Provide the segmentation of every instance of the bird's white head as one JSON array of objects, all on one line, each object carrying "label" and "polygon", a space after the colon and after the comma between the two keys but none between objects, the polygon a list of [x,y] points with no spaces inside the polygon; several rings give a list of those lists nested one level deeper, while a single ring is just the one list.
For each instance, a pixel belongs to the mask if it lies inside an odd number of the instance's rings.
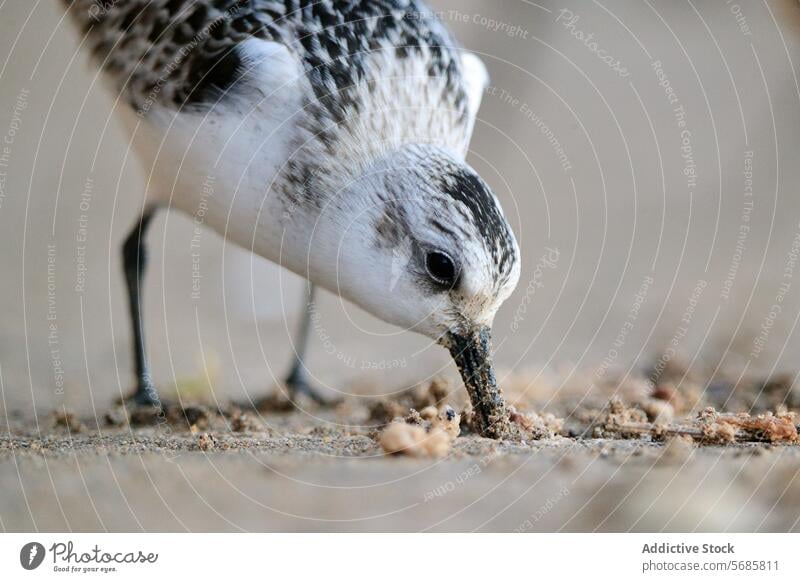
[{"label": "bird's white head", "polygon": [[309,253],[309,259],[318,264],[311,270],[323,279],[320,283],[386,321],[446,343],[448,334],[472,334],[478,329],[490,327],[498,308],[513,291],[519,278],[519,249],[511,229],[494,194],[473,169],[444,150],[429,146],[406,146],[390,154],[353,179],[339,194],[331,196],[321,209],[312,239],[317,250]]},{"label": "bird's white head", "polygon": [[450,350],[469,388],[471,377],[480,370],[490,375],[488,335],[496,312],[513,291],[519,278],[519,248],[498,201],[489,188],[473,169],[445,150],[430,146],[413,145],[394,151],[356,176],[336,195],[330,196],[320,210],[312,239],[317,239],[308,256],[319,283],[386,321],[433,338]]}]

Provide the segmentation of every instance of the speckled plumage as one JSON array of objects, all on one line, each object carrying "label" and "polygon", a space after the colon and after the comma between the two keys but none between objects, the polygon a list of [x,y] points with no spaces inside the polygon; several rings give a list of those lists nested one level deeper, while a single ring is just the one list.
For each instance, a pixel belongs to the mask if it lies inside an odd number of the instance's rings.
[{"label": "speckled plumage", "polygon": [[446,101],[462,124],[468,124],[468,107],[457,46],[444,28],[424,5],[413,0],[104,0],[63,0],[72,5],[72,14],[87,35],[91,51],[135,107],[147,107],[150,98],[168,107],[206,106],[222,96],[247,69],[236,47],[244,41],[253,38],[283,43],[301,61],[314,96],[331,120],[342,125],[359,107],[358,90],[390,72],[370,70],[368,61],[377,51],[388,51],[398,62],[408,59],[421,60],[430,76],[441,80],[439,91],[429,97]]}]

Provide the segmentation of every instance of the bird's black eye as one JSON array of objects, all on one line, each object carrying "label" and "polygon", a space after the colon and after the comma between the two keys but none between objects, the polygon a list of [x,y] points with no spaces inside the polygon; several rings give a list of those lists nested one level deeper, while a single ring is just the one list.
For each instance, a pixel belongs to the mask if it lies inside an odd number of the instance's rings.
[{"label": "bird's black eye", "polygon": [[438,283],[445,286],[450,287],[454,285],[457,275],[456,267],[453,261],[447,254],[438,251],[428,252],[426,259],[426,268],[429,275],[433,279]]}]

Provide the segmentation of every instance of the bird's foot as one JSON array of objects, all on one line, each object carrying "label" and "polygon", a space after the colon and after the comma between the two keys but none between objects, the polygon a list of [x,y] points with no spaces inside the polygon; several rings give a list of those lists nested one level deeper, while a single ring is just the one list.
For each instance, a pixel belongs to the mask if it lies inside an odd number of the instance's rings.
[{"label": "bird's foot", "polygon": [[155,386],[150,382],[146,381],[144,382],[140,382],[133,394],[125,398],[125,402],[144,407],[154,407],[160,409],[162,408],[162,404]]},{"label": "bird's foot", "polygon": [[134,392],[126,396],[116,399],[117,406],[107,412],[105,418],[110,426],[128,426],[132,427],[155,426],[165,422],[167,415],[166,407],[161,401],[155,388],[151,383],[140,383]]},{"label": "bird's foot", "polygon": [[332,407],[340,403],[341,399],[330,398],[321,395],[319,391],[307,378],[304,374],[294,372],[285,380],[285,385],[288,391],[290,400],[294,403],[297,403],[298,397],[302,398],[304,397],[309,399],[322,407]]}]

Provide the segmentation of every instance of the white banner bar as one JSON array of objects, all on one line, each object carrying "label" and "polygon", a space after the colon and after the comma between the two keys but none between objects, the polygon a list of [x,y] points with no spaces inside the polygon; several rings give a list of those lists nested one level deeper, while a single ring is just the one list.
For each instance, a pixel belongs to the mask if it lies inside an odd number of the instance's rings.
[{"label": "white banner bar", "polygon": [[368,580],[372,581],[447,580],[573,580],[579,577],[620,580],[674,579],[683,580],[797,580],[798,570],[798,536],[779,534],[323,534],[5,534],[0,537],[0,580],[84,579],[143,580],[173,576],[178,580],[208,580],[233,582],[255,579],[288,581],[297,580]]}]

